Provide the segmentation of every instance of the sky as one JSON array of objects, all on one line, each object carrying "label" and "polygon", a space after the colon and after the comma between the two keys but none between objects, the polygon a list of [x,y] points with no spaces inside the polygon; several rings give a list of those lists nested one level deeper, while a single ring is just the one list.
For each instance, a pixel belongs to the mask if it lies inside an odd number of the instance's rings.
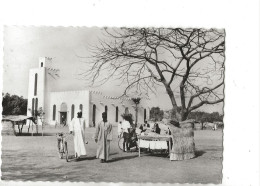
[{"label": "sky", "polygon": [[[34,27],[30,26],[26,27],[20,26],[6,26],[4,29],[4,43],[3,86],[3,92],[6,93],[15,94],[27,98],[28,89],[29,69],[38,67],[38,63],[39,57],[51,57],[53,61],[53,67],[59,69],[60,69],[60,78],[53,81],[57,81],[57,86],[55,91],[75,90],[92,89],[87,86],[85,81],[80,79],[79,74],[82,70],[86,69],[86,64],[77,56],[88,56],[89,54],[88,46],[95,44],[102,35],[100,29],[96,27],[89,28],[87,27]],[[170,99],[163,88],[158,88],[157,95],[149,95],[152,101],[154,106],[158,106],[163,109],[171,109]],[[120,95],[123,93],[123,89],[115,81],[110,81],[97,89],[108,95]],[[199,110],[210,112],[218,111],[217,112],[223,113],[223,104],[219,104],[212,106],[202,106]],[[177,97],[177,103],[180,101]]]}]

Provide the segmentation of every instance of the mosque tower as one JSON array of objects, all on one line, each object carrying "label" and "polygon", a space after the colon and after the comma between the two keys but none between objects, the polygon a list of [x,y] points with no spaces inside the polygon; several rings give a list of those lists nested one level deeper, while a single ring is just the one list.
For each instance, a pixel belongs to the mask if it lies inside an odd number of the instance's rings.
[{"label": "mosque tower", "polygon": [[46,57],[39,57],[39,63],[38,68],[30,69],[29,73],[28,104],[27,109],[28,107],[27,114],[28,116],[35,115],[37,109],[38,110],[41,106],[45,114],[44,118],[48,118],[48,112],[46,112],[46,111],[49,106],[50,92],[52,89],[50,81],[52,81],[57,78],[59,77],[59,70],[55,69],[52,68],[52,58]]}]

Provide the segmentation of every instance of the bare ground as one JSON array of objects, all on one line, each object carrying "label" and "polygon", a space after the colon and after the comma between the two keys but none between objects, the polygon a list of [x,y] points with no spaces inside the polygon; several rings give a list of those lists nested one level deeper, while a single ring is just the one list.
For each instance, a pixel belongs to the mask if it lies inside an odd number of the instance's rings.
[{"label": "bare ground", "polygon": [[[72,159],[67,163],[65,159],[58,159],[57,144],[55,133],[58,131],[68,131],[66,127],[53,128],[49,127],[45,129],[45,136],[33,136],[29,135],[17,136],[2,136],[2,180],[27,181],[66,181],[77,182],[81,181],[86,182],[151,182],[156,183],[160,182],[177,183],[221,183],[222,177],[222,130],[214,131],[209,130],[199,131],[195,131],[196,158],[190,160],[180,161],[171,161],[164,155],[154,155],[145,153],[139,158],[137,152],[128,153],[124,153],[119,150],[117,143],[116,130],[114,127],[114,139],[111,146],[111,161],[107,163],[102,164],[95,158],[96,148],[96,144],[93,139],[94,129],[89,127],[86,132],[86,137],[89,143],[86,146],[88,152],[87,157],[83,157],[81,161],[75,161],[72,157],[74,153],[72,139],[69,139],[69,153]],[[27,131],[27,128],[22,131]]]}]

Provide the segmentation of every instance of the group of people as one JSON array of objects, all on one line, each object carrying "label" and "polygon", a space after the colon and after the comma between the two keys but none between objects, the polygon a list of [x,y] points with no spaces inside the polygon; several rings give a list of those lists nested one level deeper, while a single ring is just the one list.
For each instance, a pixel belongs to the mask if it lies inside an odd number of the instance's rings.
[{"label": "group of people", "polygon": [[[102,121],[97,124],[95,133],[94,137],[96,144],[97,142],[97,147],[96,158],[100,159],[101,163],[107,162],[109,160],[110,144],[111,140],[112,142],[112,125],[107,119],[107,113],[103,111],[102,116]],[[85,155],[86,155],[86,151],[85,144],[86,144],[85,137],[85,131],[86,125],[85,120],[82,116],[82,112],[78,112],[76,118],[73,118],[69,126],[70,133],[74,136],[74,143],[75,155],[76,159],[80,158],[80,156]],[[123,117],[123,122],[119,122],[118,129],[118,137],[121,137],[122,134],[124,139],[123,144],[123,151],[125,152],[129,152],[130,150],[130,143],[131,137],[132,137],[135,130],[135,127],[131,125],[129,120],[125,116],[121,116]],[[151,127],[149,125],[146,120],[143,126],[142,124],[139,128],[141,132],[146,132],[144,131]],[[156,122],[155,124],[152,131],[157,133],[160,134],[161,130]]]},{"label": "group of people", "polygon": [[[110,143],[112,139],[112,124],[108,122],[107,117],[107,113],[103,111],[102,116],[102,121],[97,124],[94,138],[96,143],[97,143],[98,147],[97,146],[96,158],[100,159],[101,163],[107,162],[109,158],[110,144]],[[86,151],[85,144],[86,143],[85,138],[85,131],[86,125],[85,120],[82,116],[82,112],[78,112],[76,118],[73,118],[69,126],[70,133],[74,136],[74,145],[75,155],[76,159],[80,158],[80,156],[86,155]]]},{"label": "group of people", "polygon": [[[141,131],[141,132],[145,132],[149,127],[150,129],[150,125],[149,122],[148,124],[146,120],[143,126],[142,123],[139,128]],[[152,131],[158,134],[160,134],[161,130],[158,123],[155,123],[153,129],[152,127]]]}]

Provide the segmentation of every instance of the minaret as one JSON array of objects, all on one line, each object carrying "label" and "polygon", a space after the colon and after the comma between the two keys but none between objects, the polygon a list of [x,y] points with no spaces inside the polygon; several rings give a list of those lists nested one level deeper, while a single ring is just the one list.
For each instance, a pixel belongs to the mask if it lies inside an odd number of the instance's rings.
[{"label": "minaret", "polygon": [[38,110],[41,106],[45,114],[45,118],[47,118],[48,112],[47,114],[47,109],[49,105],[49,97],[51,89],[49,81],[53,79],[55,79],[55,77],[59,77],[59,70],[55,69],[52,68],[52,58],[46,57],[40,57],[39,59],[39,63],[38,68],[30,69],[29,74],[28,98],[27,115],[35,115],[37,109]]}]

